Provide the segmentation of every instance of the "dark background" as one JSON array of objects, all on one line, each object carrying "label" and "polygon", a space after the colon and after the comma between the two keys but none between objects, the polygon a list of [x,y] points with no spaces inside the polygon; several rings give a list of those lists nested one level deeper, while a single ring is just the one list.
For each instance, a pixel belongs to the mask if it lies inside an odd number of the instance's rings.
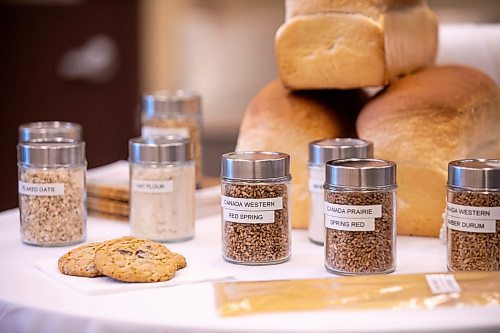
[{"label": "dark background", "polygon": [[[0,154],[2,162],[0,166],[0,178],[2,186],[0,193],[0,210],[17,207],[17,185],[16,148],[19,124],[32,121],[57,120],[77,122],[83,126],[83,137],[87,145],[87,158],[89,167],[94,167],[127,157],[127,140],[139,133],[139,124],[137,111],[139,86],[138,81],[138,2],[133,0],[112,0],[102,1],[94,0],[71,5],[43,5],[0,2],[0,76],[0,119],[1,129]],[[82,46],[92,37],[103,34],[112,39],[117,47],[119,56],[118,68],[112,78],[104,82],[91,82],[81,79],[66,79],[57,73],[57,66],[66,51]]]}]

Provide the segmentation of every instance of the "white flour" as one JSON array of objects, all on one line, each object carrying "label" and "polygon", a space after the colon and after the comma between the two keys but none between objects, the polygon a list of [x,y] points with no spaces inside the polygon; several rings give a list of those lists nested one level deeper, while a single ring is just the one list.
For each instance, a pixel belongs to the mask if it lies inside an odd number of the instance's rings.
[{"label": "white flour", "polygon": [[133,235],[139,237],[160,241],[180,241],[192,238],[194,234],[194,218],[195,164],[191,162],[182,165],[153,167],[149,166],[131,165],[130,210],[130,223]]}]

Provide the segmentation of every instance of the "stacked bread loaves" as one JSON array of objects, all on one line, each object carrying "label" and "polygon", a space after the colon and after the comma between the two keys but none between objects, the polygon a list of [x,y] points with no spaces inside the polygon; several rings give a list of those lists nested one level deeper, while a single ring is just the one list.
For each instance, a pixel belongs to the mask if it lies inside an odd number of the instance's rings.
[{"label": "stacked bread loaves", "polygon": [[[308,107],[320,95],[339,96],[340,92],[333,90],[299,93],[286,90],[365,88],[392,84],[366,104],[357,120],[357,132],[360,137],[374,142],[375,157],[396,161],[398,165],[398,234],[438,237],[445,202],[446,166],[450,160],[473,157],[500,158],[500,100],[498,87],[484,73],[462,66],[452,66],[427,68],[433,64],[437,49],[437,21],[424,0],[286,0],[286,21],[279,29],[275,38],[275,49],[281,84],[275,81],[264,88],[251,103],[241,126],[237,150],[278,150],[291,154],[293,183],[292,200],[292,226],[301,228],[308,226],[307,151],[307,144],[314,139],[349,135],[350,120],[357,115],[357,108],[364,100],[358,98],[350,109],[339,105],[335,97],[319,111]],[[341,92],[360,96],[359,90]]]}]

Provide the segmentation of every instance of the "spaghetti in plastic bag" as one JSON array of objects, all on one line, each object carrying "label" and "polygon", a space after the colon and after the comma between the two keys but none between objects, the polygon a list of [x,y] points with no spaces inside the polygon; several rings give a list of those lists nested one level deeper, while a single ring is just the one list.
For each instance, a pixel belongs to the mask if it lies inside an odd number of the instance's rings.
[{"label": "spaghetti in plastic bag", "polygon": [[223,282],[214,284],[218,311],[220,315],[229,316],[271,312],[336,309],[341,310],[398,309],[430,309],[438,307],[500,306],[500,272],[462,272],[460,273],[396,275],[379,275],[313,279],[265,281],[239,282]]}]

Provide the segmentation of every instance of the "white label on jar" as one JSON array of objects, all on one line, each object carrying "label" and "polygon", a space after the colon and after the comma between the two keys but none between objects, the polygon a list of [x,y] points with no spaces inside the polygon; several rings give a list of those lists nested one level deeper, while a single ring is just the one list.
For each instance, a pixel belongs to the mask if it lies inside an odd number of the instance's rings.
[{"label": "white label on jar", "polygon": [[31,183],[20,181],[18,183],[18,188],[19,194],[23,195],[40,196],[60,196],[64,195],[64,183],[47,183],[43,184],[39,183]]},{"label": "white label on jar", "polygon": [[283,209],[282,197],[271,198],[257,199],[247,199],[237,198],[225,196],[221,196],[221,204],[222,208],[227,209],[239,210],[250,211],[271,211]]},{"label": "white label on jar", "polygon": [[309,167],[309,191],[315,193],[323,193],[324,189],[323,187],[325,180],[325,173],[324,168],[316,167]]},{"label": "white label on jar", "polygon": [[325,215],[325,227],[332,229],[346,231],[375,231],[375,219],[355,219],[351,218],[349,219]]},{"label": "white label on jar", "polygon": [[244,223],[275,223],[274,214],[276,210],[283,209],[283,197],[256,199],[250,199],[236,198],[225,196],[221,196],[221,206],[223,209],[223,214],[225,221]]},{"label": "white label on jar", "polygon": [[173,181],[171,180],[160,181],[144,180],[132,180],[132,189],[134,192],[149,193],[166,193],[173,192]]},{"label": "white label on jar", "polygon": [[433,294],[437,294],[456,293],[461,292],[461,289],[454,276],[447,274],[426,274],[425,277],[427,281],[428,285],[430,289]]},{"label": "white label on jar", "polygon": [[500,220],[500,207],[475,207],[471,206],[459,205],[447,202],[447,214],[455,217],[468,219],[479,220],[489,220],[493,219],[496,220]]},{"label": "white label on jar", "polygon": [[323,193],[324,189],[323,186],[324,184],[325,183],[320,181],[312,179],[309,179],[309,191],[315,193]]},{"label": "white label on jar", "polygon": [[334,204],[325,202],[324,209],[324,214],[327,215],[341,218],[350,219],[367,219],[380,218],[382,215],[382,205],[346,205]]},{"label": "white label on jar", "polygon": [[275,217],[274,211],[246,211],[234,210],[225,208],[223,211],[225,221],[241,223],[275,223],[274,217]]},{"label": "white label on jar", "polygon": [[496,233],[496,220],[500,220],[500,207],[478,207],[459,205],[447,202],[447,208],[446,215],[447,227],[454,230],[479,233]]},{"label": "white label on jar", "polygon": [[466,232],[485,233],[496,233],[496,220],[488,220],[480,219],[482,220],[465,219],[447,215],[446,221],[447,223],[447,227],[454,230],[462,231]]},{"label": "white label on jar", "polygon": [[143,137],[154,136],[160,136],[177,135],[189,138],[190,136],[189,128],[184,127],[164,128],[155,127],[147,126],[143,126],[141,132],[141,136]]}]

